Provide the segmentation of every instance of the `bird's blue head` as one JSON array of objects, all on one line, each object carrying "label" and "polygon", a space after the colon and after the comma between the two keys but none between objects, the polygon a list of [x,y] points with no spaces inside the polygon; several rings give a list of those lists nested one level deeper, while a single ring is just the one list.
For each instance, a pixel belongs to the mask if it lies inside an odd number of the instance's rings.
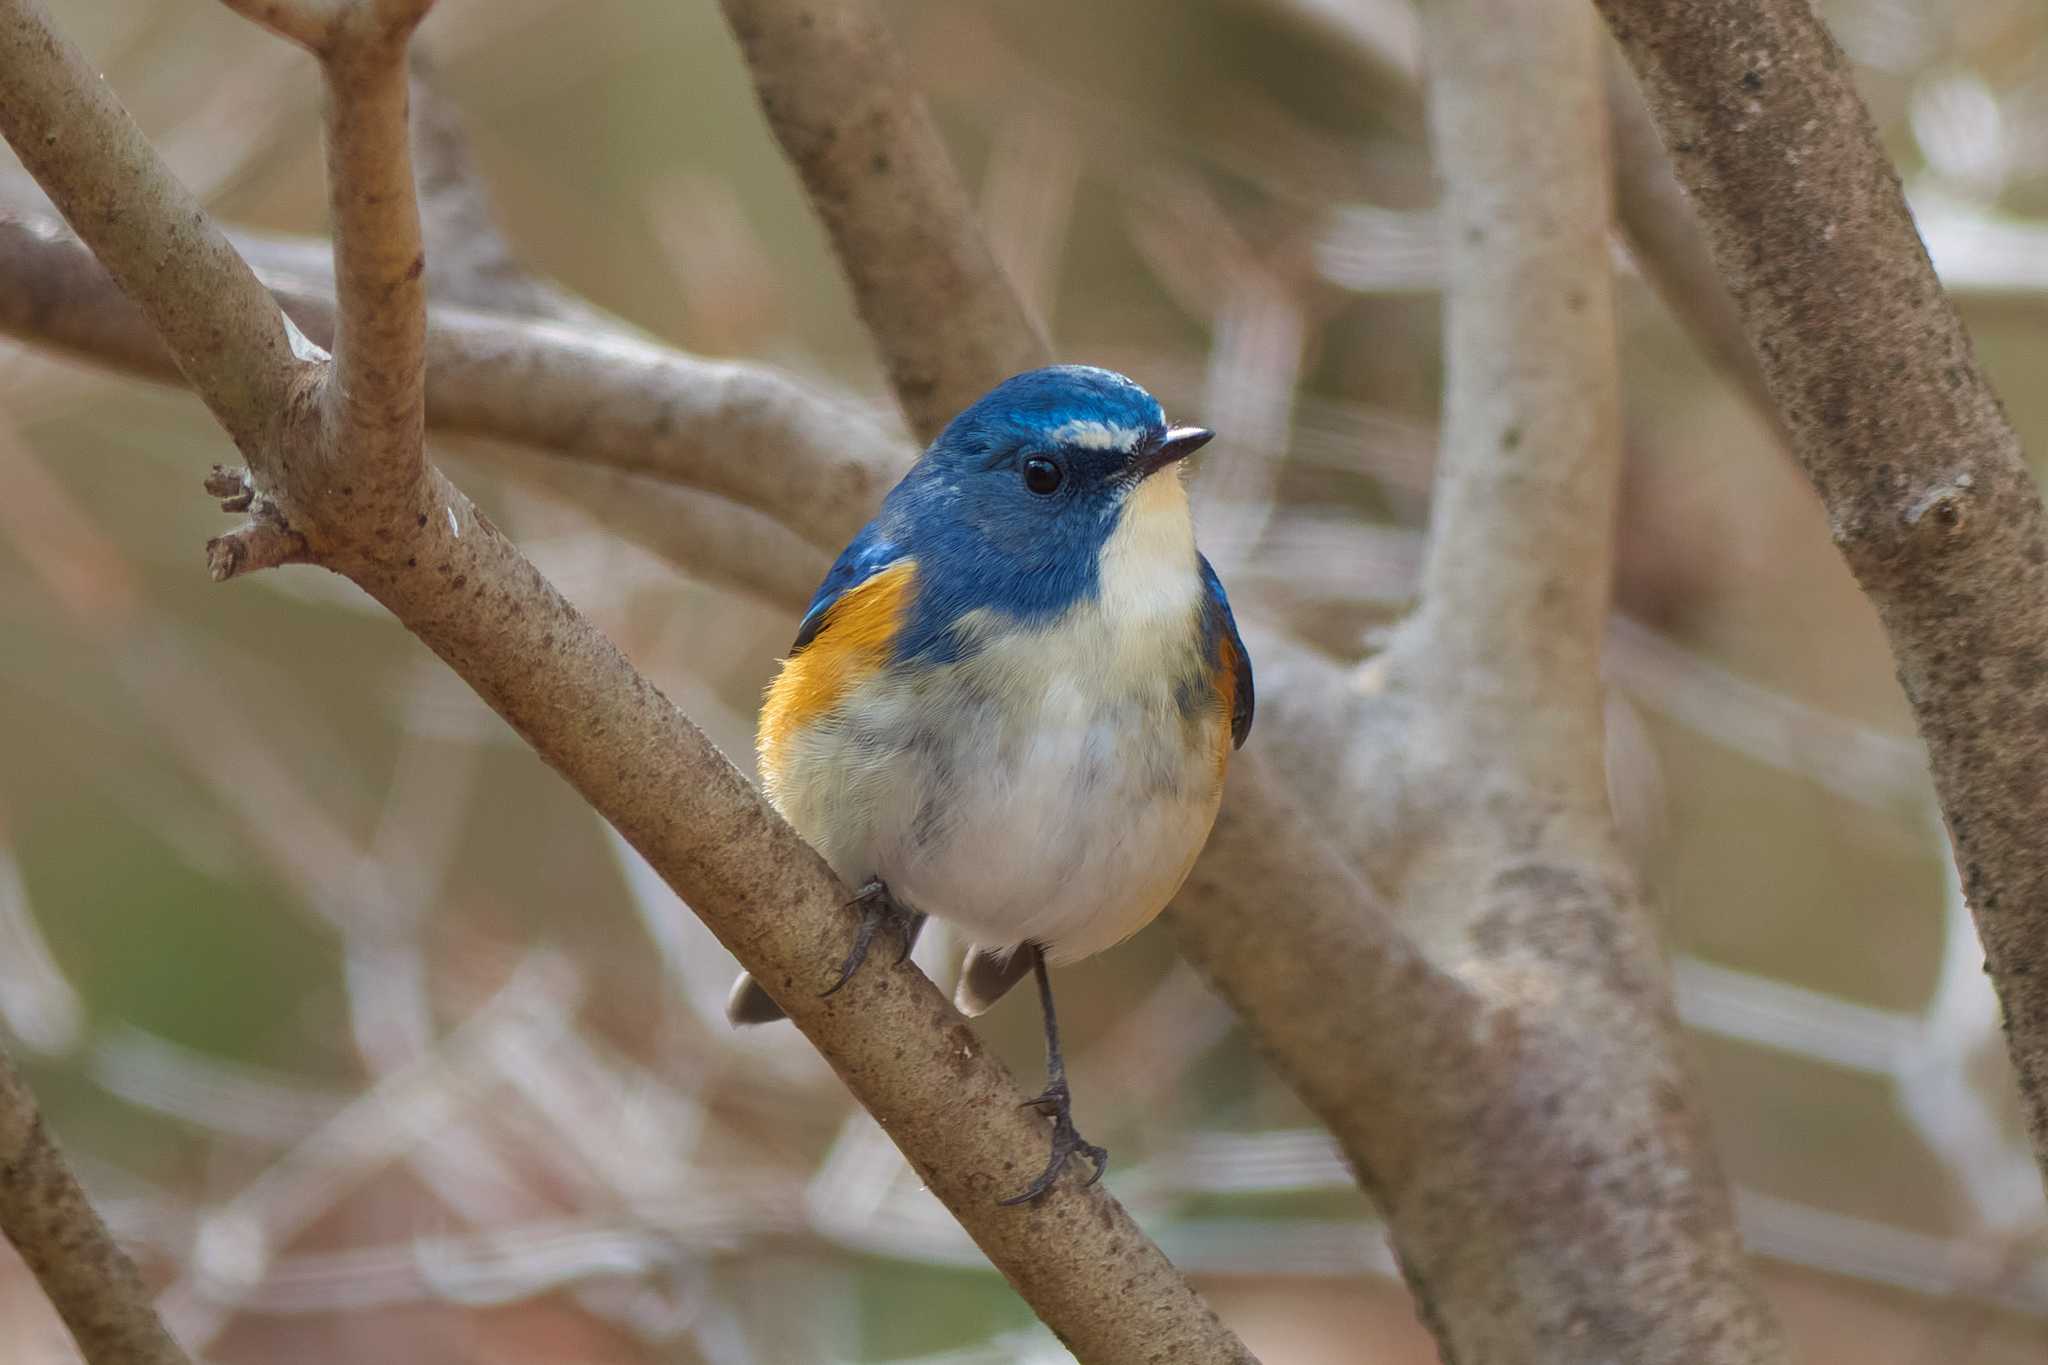
[{"label": "bird's blue head", "polygon": [[1145,481],[1163,473],[1171,478],[1177,462],[1208,441],[1213,433],[1194,427],[1168,428],[1159,402],[1130,379],[1105,369],[1069,364],[1026,372],[1003,382],[949,423],[891,499],[891,512],[909,514],[924,541],[943,528],[968,533],[984,552],[1017,557],[1035,567],[1095,558]]},{"label": "bird's blue head", "polygon": [[1141,572],[1195,573],[1193,534],[1177,463],[1209,440],[1212,433],[1196,427],[1168,427],[1159,402],[1133,381],[1105,369],[1070,365],[1025,372],[1000,384],[953,420],[889,497],[878,523],[888,537],[918,557],[922,586],[916,631],[925,646],[967,612],[988,607],[1021,621],[1042,620],[1103,591],[1105,561]]}]

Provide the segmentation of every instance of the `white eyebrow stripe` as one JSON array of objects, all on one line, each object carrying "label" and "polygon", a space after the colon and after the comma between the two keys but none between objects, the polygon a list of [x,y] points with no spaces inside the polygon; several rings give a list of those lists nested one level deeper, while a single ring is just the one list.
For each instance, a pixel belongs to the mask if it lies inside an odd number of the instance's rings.
[{"label": "white eyebrow stripe", "polygon": [[1144,433],[1141,428],[1115,425],[1092,419],[1074,419],[1051,431],[1049,437],[1057,443],[1089,449],[1128,452],[1134,449]]}]

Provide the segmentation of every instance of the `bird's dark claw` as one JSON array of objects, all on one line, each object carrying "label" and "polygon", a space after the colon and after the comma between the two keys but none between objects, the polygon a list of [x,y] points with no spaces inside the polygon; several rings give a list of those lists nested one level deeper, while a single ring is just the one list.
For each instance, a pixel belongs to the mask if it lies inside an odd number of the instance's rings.
[{"label": "bird's dark claw", "polygon": [[872,941],[878,932],[886,928],[898,933],[902,946],[898,959],[899,963],[909,957],[926,917],[923,913],[904,907],[895,900],[884,881],[876,879],[864,884],[847,906],[861,910],[861,920],[852,946],[833,985],[821,993],[821,998],[833,995],[849,981],[865,960]]},{"label": "bird's dark claw", "polygon": [[1070,1094],[1062,1077],[1037,1097],[1025,1102],[1026,1107],[1034,1107],[1053,1119],[1053,1135],[1049,1161],[1042,1173],[1024,1190],[1017,1195],[997,1201],[1000,1205],[1011,1206],[1027,1203],[1047,1192],[1070,1160],[1077,1155],[1086,1157],[1095,1169],[1084,1183],[1084,1188],[1099,1181],[1106,1171],[1108,1158],[1106,1149],[1088,1142],[1079,1134],[1072,1119]]}]

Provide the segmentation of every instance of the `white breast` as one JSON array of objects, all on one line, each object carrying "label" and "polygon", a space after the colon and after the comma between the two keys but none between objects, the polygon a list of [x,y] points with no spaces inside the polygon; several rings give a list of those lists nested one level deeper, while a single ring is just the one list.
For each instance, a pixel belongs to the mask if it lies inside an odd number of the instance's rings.
[{"label": "white breast", "polygon": [[1110,946],[1149,922],[1179,888],[1211,827],[1220,795],[1227,715],[1210,700],[1201,643],[1202,590],[1186,496],[1170,472],[1140,484],[1102,553],[1099,596],[1046,629],[990,629],[979,652],[961,663],[869,683],[849,700],[840,723],[817,727],[798,741],[788,761],[783,812],[850,883],[878,875],[908,904],[956,923],[983,944],[1043,943],[1054,961],[1070,961]]}]

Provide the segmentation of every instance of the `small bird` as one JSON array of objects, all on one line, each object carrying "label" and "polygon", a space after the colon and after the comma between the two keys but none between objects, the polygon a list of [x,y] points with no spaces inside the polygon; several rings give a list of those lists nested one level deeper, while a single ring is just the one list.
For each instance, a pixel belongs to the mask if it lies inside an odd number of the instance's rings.
[{"label": "small bird", "polygon": [[[857,893],[862,921],[830,995],[854,975],[877,932],[897,933],[906,957],[927,914],[942,917],[972,940],[955,1001],[977,1015],[1034,971],[1044,1020],[1049,1085],[1031,1102],[1054,1121],[1051,1156],[1043,1173],[1006,1205],[1041,1195],[1075,1154],[1087,1156],[1099,1180],[1108,1156],[1076,1131],[1047,969],[1108,949],[1152,921],[1181,886],[1214,824],[1229,755],[1248,735],[1255,705],[1252,669],[1220,580],[1197,548],[1180,461],[1212,439],[1210,430],[1166,425],[1160,403],[1134,382],[1109,370],[1069,365],[1010,377],[950,422],[829,570],[764,701],[757,739],[764,790],[774,806]],[[779,1020],[784,1012],[758,983],[742,973],[727,1004],[734,1025]]]}]

